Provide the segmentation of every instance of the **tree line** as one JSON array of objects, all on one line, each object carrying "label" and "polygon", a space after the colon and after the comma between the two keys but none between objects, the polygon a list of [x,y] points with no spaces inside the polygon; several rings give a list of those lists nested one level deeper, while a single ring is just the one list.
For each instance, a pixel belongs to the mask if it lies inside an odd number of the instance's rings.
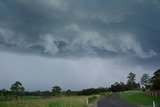
[{"label": "tree line", "polygon": [[140,77],[140,82],[137,83],[136,80],[136,74],[135,74],[131,72],[127,77],[128,80],[126,84],[123,82],[116,82],[109,87],[105,87],[94,88],[84,89],[80,91],[71,91],[70,89],[66,90],[67,91],[62,90],[60,86],[54,86],[52,87],[52,91],[36,91],[32,92],[26,91],[21,82],[17,81],[13,84],[11,85],[10,90],[2,89],[0,91],[0,96],[13,96],[13,98],[15,98],[23,96],[44,96],[42,97],[46,98],[54,96],[59,96],[64,95],[68,96],[77,95],[87,95],[98,94],[108,92],[116,92],[132,90],[137,90],[141,89],[146,90],[160,90],[160,69],[158,69],[158,70],[154,72],[152,77],[151,77],[147,74],[143,74],[141,78]]}]

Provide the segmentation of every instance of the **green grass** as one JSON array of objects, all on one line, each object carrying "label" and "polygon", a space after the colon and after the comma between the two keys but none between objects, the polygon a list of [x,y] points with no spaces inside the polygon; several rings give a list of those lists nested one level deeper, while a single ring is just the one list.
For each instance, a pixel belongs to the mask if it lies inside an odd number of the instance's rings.
[{"label": "green grass", "polygon": [[[18,99],[28,100],[31,99],[44,99],[44,97],[42,96],[25,96],[21,97],[18,97]],[[0,101],[9,101],[14,100],[14,97],[12,96],[0,96]]]},{"label": "green grass", "polygon": [[1,101],[0,103],[0,107],[86,107],[86,101],[85,97],[56,97],[58,98],[48,99],[35,99],[29,100],[13,101]]},{"label": "green grass", "polygon": [[14,98],[11,98],[13,97],[8,96],[0,96],[0,101],[9,101]]},{"label": "green grass", "polygon": [[148,95],[144,92],[140,91],[126,91],[128,92],[124,92],[120,93],[120,98],[125,101],[132,104],[141,105],[152,105],[154,100],[156,104],[160,105],[160,97],[155,97]]},{"label": "green grass", "polygon": [[98,95],[93,95],[88,97],[88,102],[91,103],[95,102],[99,97]]},{"label": "green grass", "polygon": [[88,99],[89,103],[93,103],[97,100],[102,97],[111,95],[111,93],[109,92],[105,93],[101,93],[97,95],[93,95],[88,97]]},{"label": "green grass", "polygon": [[36,99],[43,99],[45,97],[41,96],[23,96],[22,98],[23,100]]}]

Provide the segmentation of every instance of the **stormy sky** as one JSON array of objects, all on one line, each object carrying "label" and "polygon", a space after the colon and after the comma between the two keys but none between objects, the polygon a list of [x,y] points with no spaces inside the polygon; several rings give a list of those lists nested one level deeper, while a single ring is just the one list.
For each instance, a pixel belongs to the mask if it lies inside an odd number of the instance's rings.
[{"label": "stormy sky", "polygon": [[27,90],[51,90],[52,86],[58,85],[65,89],[80,90],[84,88],[97,87],[107,87],[117,81],[122,81],[126,82],[128,74],[132,72],[137,74],[137,82],[143,73],[145,73],[152,75],[154,71],[158,69],[160,62],[160,16],[160,0],[0,0],[0,89],[4,88],[9,89],[11,84],[17,80],[21,82]]}]

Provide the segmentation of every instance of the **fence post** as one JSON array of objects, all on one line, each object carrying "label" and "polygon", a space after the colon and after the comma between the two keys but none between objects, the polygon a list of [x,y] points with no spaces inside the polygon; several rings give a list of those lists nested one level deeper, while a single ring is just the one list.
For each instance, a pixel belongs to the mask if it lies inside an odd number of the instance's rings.
[{"label": "fence post", "polygon": [[155,97],[157,97],[157,93],[155,91]]},{"label": "fence post", "polygon": [[153,107],[155,107],[155,102],[153,100]]},{"label": "fence post", "polygon": [[88,106],[88,98],[86,98],[86,102]]}]

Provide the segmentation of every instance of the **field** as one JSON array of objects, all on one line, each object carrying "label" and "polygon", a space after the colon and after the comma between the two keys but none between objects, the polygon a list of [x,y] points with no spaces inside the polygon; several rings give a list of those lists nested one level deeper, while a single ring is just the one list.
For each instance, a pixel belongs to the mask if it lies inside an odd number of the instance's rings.
[{"label": "field", "polygon": [[126,91],[128,92],[124,92],[120,93],[120,98],[125,101],[132,104],[141,105],[152,105],[153,104],[153,100],[157,105],[160,105],[160,97],[155,97],[147,95],[145,92],[139,91]]},{"label": "field", "polygon": [[86,102],[86,97],[80,97],[76,96],[74,97],[58,97],[50,99],[30,99],[26,100],[12,101],[1,101],[0,103],[0,107],[87,107]]},{"label": "field", "polygon": [[[44,97],[42,96],[24,96],[20,98],[17,99],[29,100],[32,99],[44,99]],[[0,101],[10,101],[14,99],[14,97],[12,96],[0,96]]]}]

